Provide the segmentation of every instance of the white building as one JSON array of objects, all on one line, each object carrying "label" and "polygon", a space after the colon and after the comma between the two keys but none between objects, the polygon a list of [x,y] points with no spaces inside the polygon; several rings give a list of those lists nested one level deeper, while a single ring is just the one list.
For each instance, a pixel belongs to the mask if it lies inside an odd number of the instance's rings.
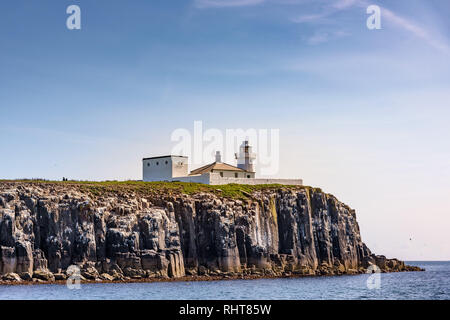
[{"label": "white building", "polygon": [[255,174],[253,162],[256,157],[253,153],[248,141],[244,141],[241,146],[239,154],[236,154],[237,166],[230,165],[222,162],[220,152],[216,151],[216,161],[212,163],[196,169],[188,173],[188,158],[183,156],[176,156],[172,155],[147,158],[143,158],[143,181],[175,181],[201,183],[213,185],[220,185],[233,183],[240,184],[248,184],[252,185],[265,184],[303,185],[302,179],[262,179],[255,178]]},{"label": "white building", "polygon": [[143,181],[170,181],[174,178],[179,177],[184,177],[188,175],[188,158],[183,156],[174,156],[171,155],[167,156],[161,156],[143,159]]}]

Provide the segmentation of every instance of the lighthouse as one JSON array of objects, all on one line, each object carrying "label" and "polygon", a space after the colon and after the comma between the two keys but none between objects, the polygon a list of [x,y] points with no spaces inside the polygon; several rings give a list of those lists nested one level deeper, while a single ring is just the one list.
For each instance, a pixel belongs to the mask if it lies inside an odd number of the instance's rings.
[{"label": "lighthouse", "polygon": [[254,169],[253,162],[256,158],[255,154],[253,153],[252,152],[252,148],[249,144],[249,140],[245,140],[241,145],[240,147],[239,154],[235,154],[235,156],[237,160],[237,167],[242,169],[248,172],[255,172]]},{"label": "lighthouse", "polygon": [[235,157],[237,161],[237,166],[223,162],[220,150],[215,153],[215,162],[202,166],[193,170],[188,173],[188,158],[180,155],[156,156],[143,159],[143,181],[158,181],[199,183],[211,185],[241,184],[248,185],[274,184],[289,185],[303,185],[303,181],[299,179],[256,178],[254,163],[256,156],[253,152],[247,138],[239,147],[239,153],[235,153]]}]

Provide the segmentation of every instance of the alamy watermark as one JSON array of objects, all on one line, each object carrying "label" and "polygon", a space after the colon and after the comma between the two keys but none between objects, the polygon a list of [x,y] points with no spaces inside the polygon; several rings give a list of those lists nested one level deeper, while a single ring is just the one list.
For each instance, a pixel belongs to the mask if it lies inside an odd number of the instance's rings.
[{"label": "alamy watermark", "polygon": [[369,7],[368,5],[366,12],[370,15],[367,20],[366,24],[368,29],[370,30],[381,29],[381,8],[377,5],[370,5]]},{"label": "alamy watermark", "polygon": [[370,274],[370,275],[366,281],[366,285],[369,290],[376,290],[381,289],[381,269],[377,266],[373,264],[367,268],[366,274]]},{"label": "alamy watermark", "polygon": [[77,5],[71,5],[66,9],[66,13],[70,15],[67,19],[66,21],[66,25],[69,30],[80,30],[81,28],[81,8]]},{"label": "alamy watermark", "polygon": [[[66,10],[66,14],[70,15],[66,21],[66,25],[69,30],[81,30],[81,8],[77,5],[69,5]],[[367,19],[366,23],[368,30],[377,30],[381,29],[381,8],[377,5],[369,5],[366,10],[366,13],[370,15]]]},{"label": "alamy watermark", "polygon": [[66,285],[68,289],[73,290],[77,290],[81,289],[81,274],[80,269],[77,265],[72,265],[67,268],[66,274],[68,275],[68,279],[66,281]]},{"label": "alamy watermark", "polygon": [[253,150],[255,157],[253,164],[258,168],[259,174],[269,176],[275,175],[279,172],[280,149],[280,129],[257,129],[253,128],[245,129],[228,129],[222,130],[215,128],[204,129],[202,121],[194,121],[193,131],[183,128],[179,128],[173,131],[171,135],[171,141],[176,143],[173,147],[171,151],[173,155],[179,155],[188,156],[191,165],[200,165],[212,162],[218,150],[221,154],[224,163],[234,164],[236,160],[236,156],[243,141],[248,141]]}]

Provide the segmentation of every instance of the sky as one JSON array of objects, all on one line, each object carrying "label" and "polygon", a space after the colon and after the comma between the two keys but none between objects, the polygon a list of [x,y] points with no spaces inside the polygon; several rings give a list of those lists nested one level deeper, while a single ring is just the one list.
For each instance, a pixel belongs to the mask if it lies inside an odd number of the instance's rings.
[{"label": "sky", "polygon": [[[356,210],[363,240],[375,253],[407,260],[450,260],[450,19],[450,2],[443,0],[404,0],[388,1],[344,0],[203,0],[168,1],[67,0],[0,1],[0,179],[27,178],[101,180],[142,179],[141,158],[170,153],[174,144],[170,136],[178,127],[193,131],[194,121],[202,121],[204,129],[280,129],[280,166],[276,178],[303,178],[305,184],[322,188]],[[381,30],[369,30],[366,25],[368,5],[381,6]],[[74,4],[81,8],[81,30],[68,30],[66,8]]]}]

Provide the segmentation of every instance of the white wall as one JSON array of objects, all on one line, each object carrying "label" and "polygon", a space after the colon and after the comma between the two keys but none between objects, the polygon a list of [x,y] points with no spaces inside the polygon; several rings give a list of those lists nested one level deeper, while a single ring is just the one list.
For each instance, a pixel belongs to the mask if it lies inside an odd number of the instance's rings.
[{"label": "white wall", "polygon": [[175,156],[170,156],[166,157],[161,157],[150,159],[143,159],[143,181],[169,181],[175,176],[186,176],[188,173],[188,169],[187,158]]},{"label": "white wall", "polygon": [[204,173],[206,174],[190,176],[173,178],[172,181],[186,182],[197,183],[210,184],[210,173]]},{"label": "white wall", "polygon": [[[152,159],[143,159],[143,181],[174,181],[198,183],[213,185],[221,185],[233,183],[250,185],[267,184],[298,185],[303,185],[303,181],[300,179],[254,179],[254,173],[239,172],[236,179],[233,171],[218,171],[211,173],[207,173],[200,175],[188,176],[188,167],[187,158],[174,156]],[[246,178],[249,173],[253,178]],[[220,176],[220,172],[223,172],[223,177]]]},{"label": "white wall", "polygon": [[221,171],[222,172],[224,178],[235,178],[235,173],[239,174],[238,175],[238,178],[247,178],[247,175],[250,175],[251,179],[255,177],[255,173],[240,172],[228,171],[215,170],[214,169],[213,174],[219,174],[219,176]]},{"label": "white wall", "polygon": [[188,158],[184,157],[174,156],[172,156],[172,177],[183,177],[188,176]]},{"label": "white wall", "polygon": [[244,178],[234,178],[220,177],[219,174],[214,173],[210,175],[209,184],[212,185],[221,185],[233,183],[238,184],[254,185],[265,184],[272,184],[293,185],[303,185],[303,179],[266,179]]}]

